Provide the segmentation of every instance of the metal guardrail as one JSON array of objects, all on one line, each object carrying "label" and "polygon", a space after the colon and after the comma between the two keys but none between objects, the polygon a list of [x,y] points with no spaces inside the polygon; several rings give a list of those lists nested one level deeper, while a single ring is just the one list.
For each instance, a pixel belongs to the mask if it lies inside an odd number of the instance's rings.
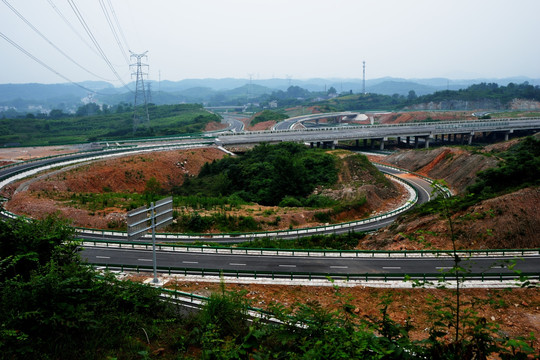
[{"label": "metal guardrail", "polygon": [[[313,249],[282,249],[260,248],[243,248],[212,246],[188,245],[162,244],[156,242],[156,249],[163,251],[195,253],[216,254],[241,255],[282,256],[314,257],[361,258],[412,258],[435,257],[445,257],[454,258],[453,250],[395,250],[391,251],[385,250],[335,250]],[[482,256],[490,257],[497,256],[512,256],[519,257],[540,255],[540,248],[534,249],[512,249],[458,250],[457,255],[464,258],[475,256],[477,257]],[[147,250],[152,249],[152,243],[104,240],[83,240],[81,245],[131,249],[143,249]]]},{"label": "metal guardrail", "polygon": [[[400,171],[409,173],[423,179],[429,183],[432,184],[434,183],[434,180],[428,177],[423,175],[416,172],[413,172],[406,169],[395,166],[377,162],[373,162],[373,163],[378,165],[379,166],[394,169]],[[446,196],[451,196],[453,195],[450,189],[441,185],[437,184],[435,187],[442,193],[446,194]]]},{"label": "metal guardrail", "polygon": [[[427,281],[431,280],[450,281],[455,281],[456,277],[456,273],[404,273],[400,274],[394,273],[372,273],[350,274],[327,273],[313,272],[288,272],[266,271],[232,270],[196,268],[168,267],[157,267],[158,271],[169,275],[178,274],[186,276],[190,275],[219,277],[228,276],[239,278],[247,277],[256,279],[261,278],[276,280],[309,280],[307,281],[331,279],[351,281],[381,281],[385,282],[394,281],[405,281],[414,280]],[[517,280],[525,277],[530,281],[540,281],[540,272],[514,273],[473,273],[461,272],[457,274],[461,281],[498,281]],[[151,272],[153,266],[113,264],[92,264],[95,268],[107,270],[134,271],[138,273],[143,272]]]},{"label": "metal guardrail", "polygon": [[[182,303],[187,303],[194,307],[201,308],[206,303],[210,300],[210,298],[199,295],[192,293],[181,292],[181,291],[162,288],[160,289],[161,293],[161,298],[168,301],[172,301]],[[277,322],[278,320],[274,318],[274,314],[270,312],[260,308],[249,306],[245,307],[248,312],[248,316],[253,317],[261,318],[262,317],[270,321]]]}]

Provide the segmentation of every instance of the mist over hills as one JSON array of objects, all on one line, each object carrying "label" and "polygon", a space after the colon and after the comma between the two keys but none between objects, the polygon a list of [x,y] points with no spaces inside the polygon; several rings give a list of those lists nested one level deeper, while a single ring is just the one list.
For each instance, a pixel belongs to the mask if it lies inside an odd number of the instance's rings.
[{"label": "mist over hills", "polygon": [[[244,103],[251,99],[280,90],[285,91],[291,86],[297,86],[310,91],[325,93],[332,87],[339,93],[345,92],[361,93],[363,89],[362,79],[342,79],[330,78],[294,79],[290,78],[258,79],[223,78],[219,79],[207,78],[209,79],[186,79],[178,81],[146,81],[146,90],[150,97],[149,101],[158,104],[191,103],[201,103],[206,104],[230,102]],[[77,85],[68,83],[50,84],[31,83],[27,84],[0,84],[0,111],[37,112],[47,112],[54,108],[66,111],[73,111],[82,104],[94,101],[100,104],[114,105],[122,102],[133,103],[135,83],[130,83],[127,87],[115,87],[110,83],[102,81],[85,81]],[[464,89],[471,85],[481,83],[496,83],[502,87],[510,83],[520,84],[526,82],[532,85],[540,85],[540,79],[533,79],[525,77],[516,77],[500,79],[467,79],[455,80],[443,78],[411,79],[386,77],[366,80],[365,92],[386,95],[406,95],[412,90],[418,95],[424,95],[443,90],[455,90]]]}]

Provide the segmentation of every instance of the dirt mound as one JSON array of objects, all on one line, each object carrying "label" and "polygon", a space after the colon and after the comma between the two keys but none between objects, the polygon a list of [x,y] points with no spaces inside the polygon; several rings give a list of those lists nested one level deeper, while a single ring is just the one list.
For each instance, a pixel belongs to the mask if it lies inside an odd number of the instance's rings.
[{"label": "dirt mound", "polygon": [[376,121],[382,124],[396,124],[417,121],[427,121],[436,120],[440,121],[463,120],[474,120],[477,118],[473,116],[467,111],[446,111],[442,112],[426,111],[412,111],[410,112],[396,112],[375,114]]},{"label": "dirt mound", "polygon": [[270,130],[276,123],[276,121],[274,120],[268,120],[270,121],[266,121],[258,123],[254,125],[251,125],[247,126],[247,130],[249,131],[253,131]]},{"label": "dirt mound", "polygon": [[143,192],[147,182],[150,178],[154,178],[166,189],[182,184],[186,175],[196,175],[204,163],[222,158],[226,154],[216,148],[156,152],[132,156],[121,157],[90,163],[49,177],[43,181],[36,182],[29,186],[30,191],[84,192],[99,193],[106,191],[111,192]]},{"label": "dirt mound", "polygon": [[204,164],[223,157],[227,154],[216,148],[197,149],[157,152],[142,155],[128,156],[99,161],[67,170],[54,173],[47,177],[30,182],[27,191],[20,191],[13,195],[13,191],[22,183],[28,183],[26,180],[8,187],[9,192],[4,192],[4,196],[12,197],[5,205],[6,210],[40,219],[57,212],[63,217],[72,219],[74,226],[97,228],[116,228],[125,221],[125,210],[112,207],[106,207],[99,211],[79,208],[70,204],[70,197],[77,193],[95,193],[112,192],[143,193],[148,179],[155,178],[165,190],[182,184],[186,175],[196,175]]},{"label": "dirt mound", "polygon": [[384,162],[427,176],[434,179],[442,179],[446,181],[450,187],[458,192],[462,192],[468,186],[475,182],[477,172],[496,166],[498,162],[497,158],[486,153],[474,153],[458,148],[443,147],[431,150],[400,151],[384,158]]},{"label": "dirt mound", "polygon": [[[460,211],[452,217],[458,247],[464,249],[499,249],[522,248],[540,248],[540,219],[538,215],[540,211],[540,188],[527,188],[505,195],[483,201],[465,211]],[[396,224],[379,232],[362,243],[360,247],[368,249],[389,249],[393,250],[406,249],[411,250],[428,248],[451,249],[448,221],[437,215],[415,216],[407,215]]]},{"label": "dirt mound", "polygon": [[228,124],[224,123],[214,122],[209,122],[205,127],[204,131],[215,131],[224,129],[228,127]]}]

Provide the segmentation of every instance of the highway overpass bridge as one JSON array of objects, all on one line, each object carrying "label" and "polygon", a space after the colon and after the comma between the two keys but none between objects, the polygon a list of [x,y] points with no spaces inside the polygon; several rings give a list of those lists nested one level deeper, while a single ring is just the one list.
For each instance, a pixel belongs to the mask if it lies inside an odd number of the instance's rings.
[{"label": "highway overpass bridge", "polygon": [[345,112],[323,113],[304,115],[291,118],[285,120],[277,123],[271,130],[287,130],[292,129],[295,124],[311,121],[318,125],[320,124],[320,120],[325,120],[330,122],[339,123],[356,120],[363,120],[362,116],[366,117],[364,114],[353,112],[349,111]]},{"label": "highway overpass bridge", "polygon": [[[222,146],[249,145],[261,143],[298,142],[309,143],[313,146],[334,147],[338,141],[355,140],[358,145],[359,140],[363,140],[365,146],[369,140],[373,143],[378,140],[380,149],[384,149],[384,145],[390,137],[397,139],[398,143],[404,142],[418,146],[421,141],[425,149],[429,147],[430,141],[445,137],[449,139],[453,136],[455,140],[470,144],[475,136],[480,133],[487,134],[501,133],[507,141],[510,134],[520,130],[538,131],[540,127],[540,117],[535,118],[502,119],[492,120],[470,120],[443,122],[406,123],[402,124],[346,126],[327,128],[292,129],[282,130],[276,129],[264,131],[250,132],[242,132],[231,134],[220,134],[215,143]],[[316,116],[328,117],[332,114],[316,114]]]}]

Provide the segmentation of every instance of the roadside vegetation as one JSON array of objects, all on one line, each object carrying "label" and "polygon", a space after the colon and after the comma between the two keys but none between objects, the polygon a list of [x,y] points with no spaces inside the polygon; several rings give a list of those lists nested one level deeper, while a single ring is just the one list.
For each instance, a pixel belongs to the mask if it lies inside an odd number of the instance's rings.
[{"label": "roadside vegetation", "polygon": [[178,195],[203,194],[214,196],[229,196],[235,194],[243,200],[264,205],[277,205],[287,197],[291,197],[300,201],[312,193],[316,186],[323,185],[330,185],[336,182],[338,172],[335,158],[326,152],[307,148],[301,144],[289,143],[284,143],[274,146],[263,144],[257,146],[240,157],[227,157],[221,160],[205,164],[195,179],[187,178],[180,188],[173,189],[173,193]]},{"label": "roadside vegetation", "polygon": [[354,250],[357,245],[359,240],[363,238],[366,234],[355,232],[349,232],[345,234],[316,235],[298,238],[289,240],[285,239],[277,239],[267,238],[251,240],[248,242],[239,243],[231,246],[241,248],[254,248],[277,249],[310,249],[333,250]]},{"label": "roadside vegetation", "polygon": [[[506,151],[496,154],[501,160],[496,167],[482,171],[477,174],[478,177],[477,182],[467,188],[465,194],[456,196],[451,199],[453,203],[451,209],[452,213],[463,210],[484,200],[490,199],[499,196],[528,187],[536,187],[540,185],[540,139],[533,137],[528,137],[523,140]],[[438,198],[419,207],[416,211],[421,214],[436,213],[440,211],[442,198]]]},{"label": "roadside vegetation", "polygon": [[393,305],[392,296],[372,299],[380,305],[377,316],[360,316],[351,299],[337,287],[333,288],[334,308],[326,308],[316,301],[287,306],[276,301],[267,307],[268,315],[280,321],[271,323],[260,320],[251,321],[247,313],[252,303],[246,296],[246,291],[227,291],[223,283],[219,291],[212,294],[200,313],[184,316],[179,308],[161,300],[157,289],[129,281],[119,281],[111,274],[100,274],[82,262],[77,254],[72,231],[65,223],[49,217],[46,221],[25,222],[21,220],[10,220],[0,224],[0,352],[5,359],[59,359],[66,358],[89,359],[282,359],[480,359],[495,355],[503,359],[524,359],[537,353],[533,347],[534,338],[511,338],[502,336],[494,325],[470,310],[461,320],[459,339],[453,339],[454,326],[450,303],[433,301],[432,311],[428,314],[430,325],[424,338],[416,339],[410,334],[415,328],[414,315],[404,322],[391,318],[389,310]]},{"label": "roadside vegetation", "polygon": [[128,105],[119,105],[113,108],[102,110],[96,105],[92,103],[81,107],[75,116],[52,110],[48,117],[40,118],[30,114],[25,119],[0,119],[0,144],[16,144],[20,146],[34,146],[82,143],[107,140],[112,141],[139,137],[166,136],[184,134],[191,134],[203,132],[207,123],[220,120],[217,116],[204,110],[202,105],[194,104],[162,105],[148,105],[150,126],[140,125],[134,135],[133,132],[133,109]]},{"label": "roadside vegetation", "polygon": [[261,112],[256,114],[252,119],[250,123],[251,126],[255,125],[259,123],[274,120],[274,121],[278,121],[283,120],[289,118],[289,116],[280,112],[273,111],[269,110],[264,110]]}]

